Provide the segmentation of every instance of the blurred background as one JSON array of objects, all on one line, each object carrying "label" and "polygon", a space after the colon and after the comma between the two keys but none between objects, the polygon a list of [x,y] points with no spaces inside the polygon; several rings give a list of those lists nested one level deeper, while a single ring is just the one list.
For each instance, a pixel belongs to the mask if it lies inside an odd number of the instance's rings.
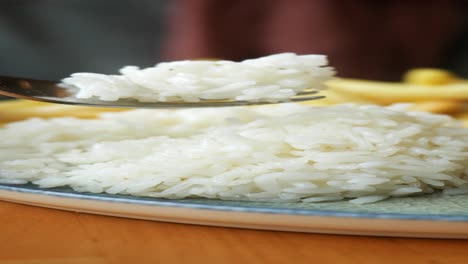
[{"label": "blurred background", "polygon": [[377,80],[398,81],[406,70],[417,67],[435,67],[447,69],[468,78],[468,1],[443,0],[435,1],[382,1],[360,0],[351,1],[323,0],[141,0],[124,1],[114,0],[0,0],[0,75],[11,75],[58,80],[74,72],[117,73],[123,64],[147,67],[164,60],[204,58],[217,58],[239,60],[281,52],[314,53],[327,54],[341,77],[363,78]]}]

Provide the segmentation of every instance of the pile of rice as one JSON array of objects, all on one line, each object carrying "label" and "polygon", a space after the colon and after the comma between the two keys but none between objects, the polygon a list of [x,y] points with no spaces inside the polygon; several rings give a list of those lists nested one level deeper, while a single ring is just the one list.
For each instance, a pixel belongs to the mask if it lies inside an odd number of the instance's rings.
[{"label": "pile of rice", "polygon": [[274,102],[287,99],[308,88],[319,89],[323,88],[322,83],[332,77],[334,73],[333,68],[327,67],[327,58],[323,55],[297,55],[293,53],[282,53],[256,59],[245,60],[241,62],[225,61],[181,61],[161,63],[149,68],[141,69],[135,66],[126,66],[120,70],[121,75],[108,75],[92,73],[76,73],[63,80],[62,86],[77,90],[76,98],[96,98],[106,101],[113,101],[129,98],[144,102],[161,102],[180,101],[195,102],[204,99],[212,99],[216,100],[229,99],[248,101],[267,101]]},{"label": "pile of rice", "polygon": [[295,104],[249,108],[197,109],[185,110],[138,110],[116,113],[104,113],[99,119],[88,120],[72,118],[34,119],[9,124],[0,130],[0,181],[4,183],[20,183],[32,182],[42,187],[69,186],[80,192],[106,193],[171,198],[200,197],[235,200],[276,201],[300,201],[307,202],[330,201],[352,198],[354,203],[368,203],[391,197],[434,192],[439,189],[451,189],[465,187],[468,181],[468,130],[448,116],[416,112],[407,112],[397,107],[342,105],[320,108]]}]

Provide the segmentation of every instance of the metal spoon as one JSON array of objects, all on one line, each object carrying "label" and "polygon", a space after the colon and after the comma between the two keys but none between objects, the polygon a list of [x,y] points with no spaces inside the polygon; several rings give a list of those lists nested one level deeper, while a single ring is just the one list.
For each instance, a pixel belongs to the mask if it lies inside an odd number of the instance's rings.
[{"label": "metal spoon", "polygon": [[84,99],[75,97],[75,90],[59,86],[59,82],[18,77],[0,76],[0,94],[11,97],[31,100],[55,103],[100,107],[147,108],[187,108],[210,107],[241,106],[271,104],[315,100],[324,98],[324,96],[312,96],[319,92],[315,90],[307,90],[287,99],[283,99],[277,102],[259,101],[261,102],[253,101],[219,100],[202,100],[198,102],[185,102],[181,101],[167,102],[140,102],[136,100],[128,99],[123,99],[116,101],[104,101],[94,98]]}]

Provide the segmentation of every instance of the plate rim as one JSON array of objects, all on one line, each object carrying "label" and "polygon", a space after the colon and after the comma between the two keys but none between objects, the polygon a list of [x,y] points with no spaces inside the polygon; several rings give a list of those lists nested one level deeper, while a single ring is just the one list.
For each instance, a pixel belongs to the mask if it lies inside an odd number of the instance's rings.
[{"label": "plate rim", "polygon": [[[24,193],[38,195],[43,195],[63,198],[118,203],[152,206],[158,206],[205,210],[220,211],[272,214],[283,215],[317,216],[328,217],[363,219],[409,220],[428,221],[455,222],[468,222],[468,215],[429,214],[405,213],[356,212],[342,211],[336,210],[304,209],[295,209],[234,205],[205,204],[195,201],[191,202],[187,202],[189,199],[174,200],[161,198],[149,197],[141,197],[128,195],[110,196],[113,194],[100,193],[96,194],[87,192],[80,193],[73,190],[62,191],[54,189],[43,189],[32,184],[27,184],[0,184],[0,191],[4,191],[18,193]],[[2,195],[0,195],[0,200],[2,200]],[[233,203],[239,201],[229,201]],[[217,200],[221,202],[224,200]]]}]

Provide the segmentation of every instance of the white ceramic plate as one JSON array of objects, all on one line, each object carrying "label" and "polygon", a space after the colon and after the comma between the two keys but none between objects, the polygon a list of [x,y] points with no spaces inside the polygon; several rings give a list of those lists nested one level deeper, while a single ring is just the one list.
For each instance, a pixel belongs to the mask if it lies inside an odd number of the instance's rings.
[{"label": "white ceramic plate", "polygon": [[372,204],[362,205],[355,205],[346,201],[319,203],[281,203],[259,202],[244,202],[198,199],[170,200],[119,195],[79,193],[67,188],[40,189],[33,185],[0,185],[0,199],[8,201],[59,209],[122,217],[172,222],[218,226],[306,232],[337,234],[419,237],[446,238],[468,238],[468,195],[446,196],[439,194],[407,198],[394,198]]}]

